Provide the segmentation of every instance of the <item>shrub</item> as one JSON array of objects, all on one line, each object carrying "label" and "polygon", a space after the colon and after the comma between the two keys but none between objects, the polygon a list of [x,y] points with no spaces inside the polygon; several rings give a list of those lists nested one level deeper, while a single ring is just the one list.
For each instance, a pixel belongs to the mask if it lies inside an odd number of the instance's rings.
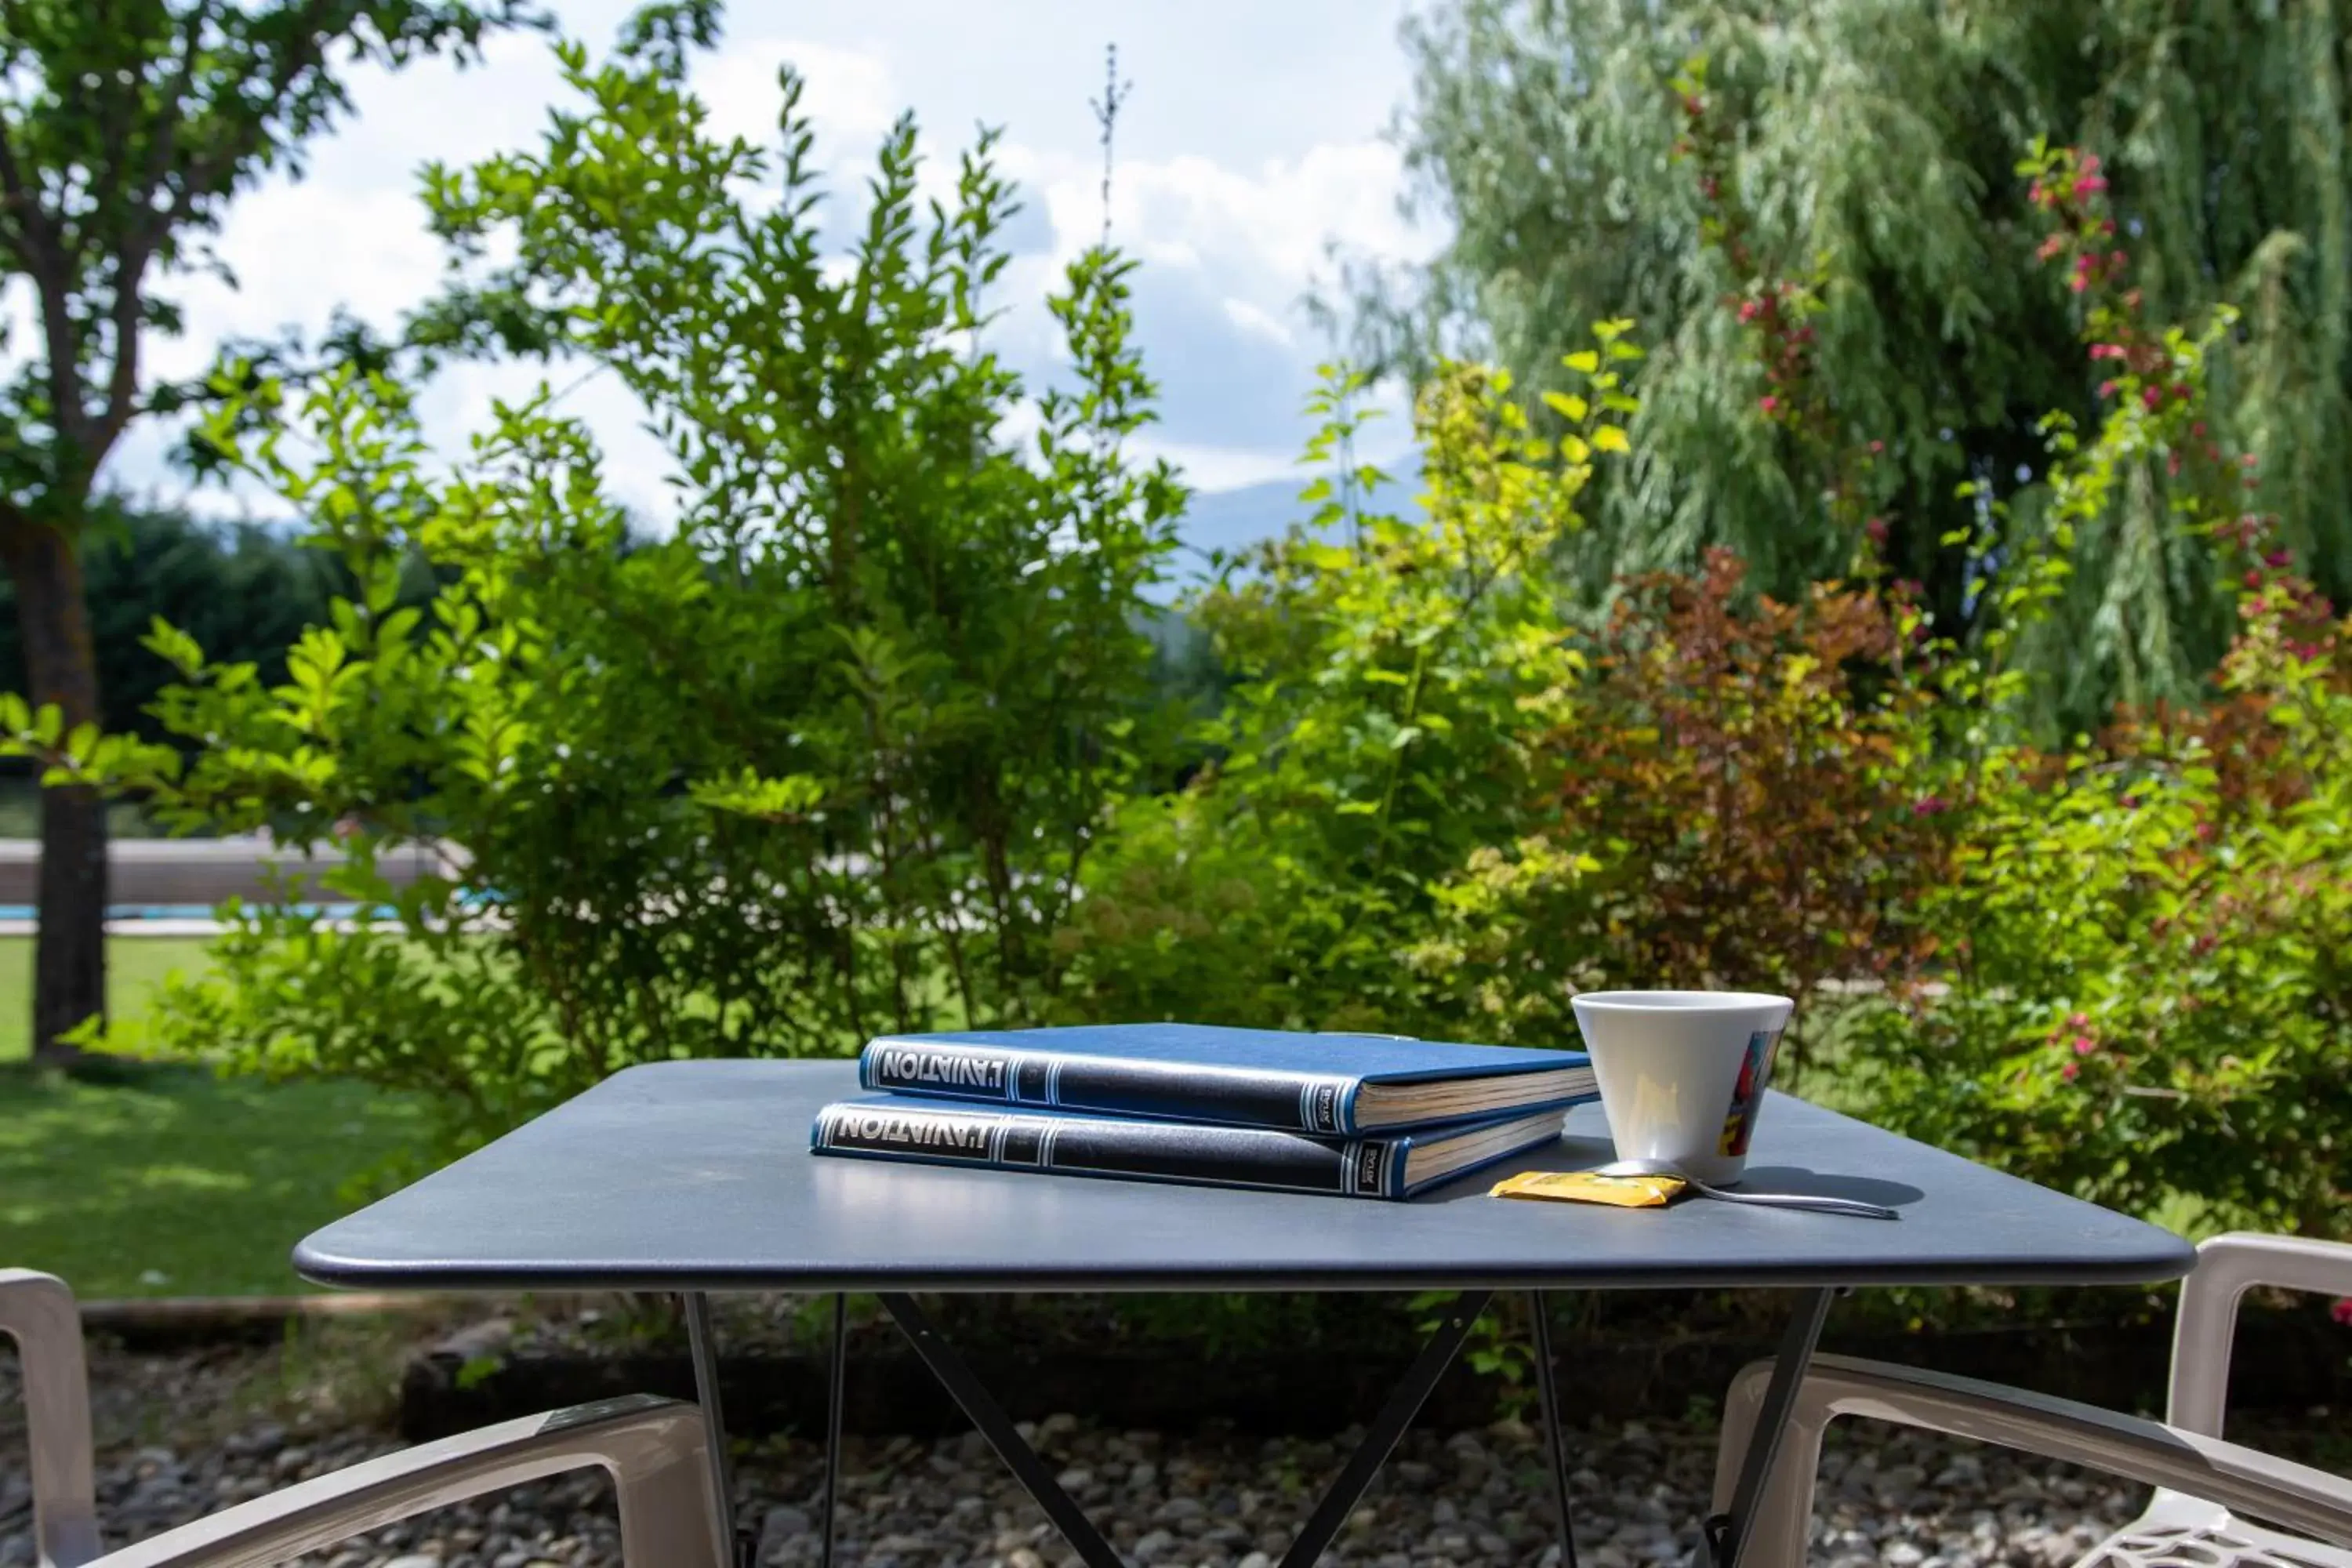
[{"label": "shrub", "polygon": [[[2070,593],[2070,556],[2118,489],[2159,476],[2172,526],[2211,538],[2236,582],[2200,586],[2237,601],[2238,630],[2209,704],[2121,716],[2099,742],[2045,752],[2016,744],[1986,746],[1974,773],[1973,805],[1950,884],[1931,889],[1922,917],[1947,937],[1951,962],[1939,987],[1899,989],[1858,1020],[1855,1065],[1875,1116],[1892,1125],[2100,1202],[2203,1227],[2238,1224],[2334,1234],[2347,1215],[2342,1170],[2352,1138],[2352,973],[2341,952],[2352,919],[2352,682],[2344,661],[2345,628],[2273,541],[2271,519],[2241,510],[2259,484],[2251,454],[2231,462],[2208,429],[2209,368],[2230,340],[2227,310],[2196,334],[2147,324],[2122,252],[2108,250],[2096,160],[2040,144],[2020,171],[2034,177],[2033,202],[2057,221],[2044,255],[2068,259],[2105,415],[2088,443],[2053,422],[2053,527],[2013,563],[2002,595],[2014,637],[2049,635],[2039,611]],[[2045,698],[1997,670],[1984,682],[1989,733],[2031,731],[2000,715]]]},{"label": "shrub", "polygon": [[1928,720],[1934,689],[1916,671],[1917,612],[1874,590],[1819,585],[1798,605],[1741,595],[1742,565],[1717,549],[1696,579],[1658,574],[1628,584],[1601,631],[1582,640],[1587,670],[1564,717],[1535,740],[1537,795],[1525,815],[1533,826],[1513,844],[1482,850],[1444,891],[1439,931],[1414,952],[1416,968],[1455,992],[1463,1013],[1501,1037],[1572,1037],[1572,992],[1605,986],[1748,987],[1785,991],[1800,1003],[1788,1063],[1797,1068],[1809,1006],[1825,981],[1876,981],[1914,973],[1934,946],[1913,910],[1921,889],[1943,878],[1951,816]]},{"label": "shrub", "polygon": [[1539,762],[1528,742],[1566,704],[1577,658],[1565,642],[1566,610],[1547,565],[1551,550],[1579,523],[1574,505],[1599,452],[1623,448],[1622,366],[1638,357],[1622,322],[1601,323],[1596,347],[1568,361],[1592,395],[1556,399],[1562,435],[1538,436],[1500,374],[1454,364],[1417,398],[1425,521],[1370,512],[1360,500],[1383,476],[1351,461],[1353,377],[1334,369],[1315,405],[1329,420],[1308,455],[1334,458],[1338,471],[1306,492],[1315,521],[1231,563],[1187,610],[1210,634],[1231,684],[1223,710],[1205,729],[1214,761],[1180,795],[1129,803],[1059,940],[1073,964],[1072,1008],[1092,1017],[1177,1017],[1275,1026],[1418,1032],[1443,1026],[1402,954],[1427,929],[1438,884],[1483,845],[1511,837]]},{"label": "shrub", "polygon": [[[1153,394],[1129,343],[1127,264],[1099,250],[1077,261],[1055,304],[1075,367],[1073,385],[1046,394],[1026,452],[1000,433],[1024,389],[978,341],[1012,198],[981,148],[963,161],[954,198],[923,219],[912,123],[887,139],[863,236],[843,267],[822,256],[797,83],[788,77],[780,158],[706,132],[676,40],[642,26],[605,66],[563,45],[563,76],[585,104],[559,116],[540,148],[426,179],[435,221],[468,248],[497,242],[513,261],[470,282],[440,323],[464,342],[467,313],[609,370],[644,401],[672,459],[677,532],[629,547],[589,436],[541,395],[499,414],[462,463],[434,460],[399,380],[346,371],[297,398],[265,382],[214,434],[295,505],[362,587],[299,642],[275,688],[166,628],[153,640],[183,671],[160,716],[172,734],[201,742],[194,761],[18,726],[20,743],[146,791],[175,820],[236,826],[290,816],[304,847],[339,836],[353,859],[310,891],[393,910],[395,929],[339,931],[297,910],[236,910],[213,978],[169,991],[154,1021],[163,1043],[268,1072],[340,1072],[437,1097],[453,1143],[476,1142],[631,1063],[677,1057],[842,1053],[883,1030],[1034,1019],[1059,985],[1057,928],[1109,802],[1139,775],[1152,668],[1142,595],[1168,551],[1181,489],[1125,452]],[[374,869],[386,849],[413,840],[453,843],[457,864],[395,896]],[[446,581],[427,607],[399,606],[397,564],[418,552]]]},{"label": "shrub", "polygon": [[2352,688],[2343,663],[2345,626],[2294,626],[2308,590],[2269,586],[2251,599],[2224,700],[2207,711],[2126,721],[2097,748],[2053,759],[2017,751],[1989,760],[1954,881],[1932,892],[1923,916],[1955,940],[1942,987],[1904,989],[1866,1009],[1857,1026],[1857,1064],[1874,1116],[1891,1126],[2105,1204],[2202,1228],[2240,1225],[2336,1235],[2352,1209],[2343,1173],[2352,1152],[2352,969],[2343,942],[2352,924]]}]

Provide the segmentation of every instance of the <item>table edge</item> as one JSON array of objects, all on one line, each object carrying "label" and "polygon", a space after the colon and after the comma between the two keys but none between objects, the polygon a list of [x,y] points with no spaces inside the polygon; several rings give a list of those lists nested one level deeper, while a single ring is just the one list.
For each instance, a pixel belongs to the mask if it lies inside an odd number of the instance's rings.
[{"label": "table edge", "polygon": [[702,1263],[656,1271],[545,1265],[519,1270],[493,1270],[468,1265],[381,1264],[338,1258],[301,1246],[293,1250],[292,1265],[301,1279],[328,1288],[482,1293],[562,1291],[867,1293],[881,1291],[957,1293],[1235,1293],[1419,1291],[1439,1289],[1765,1289],[1823,1288],[2099,1287],[2167,1285],[2186,1277],[2197,1259],[2194,1246],[2177,1237],[2178,1247],[2091,1265],[2038,1265],[2020,1260],[1974,1268],[1947,1267],[1888,1268],[1862,1270],[1829,1266],[1732,1269],[1567,1268],[1543,1263],[1469,1269],[1385,1270],[1271,1266],[1254,1269],[986,1269],[926,1268],[793,1270]]}]

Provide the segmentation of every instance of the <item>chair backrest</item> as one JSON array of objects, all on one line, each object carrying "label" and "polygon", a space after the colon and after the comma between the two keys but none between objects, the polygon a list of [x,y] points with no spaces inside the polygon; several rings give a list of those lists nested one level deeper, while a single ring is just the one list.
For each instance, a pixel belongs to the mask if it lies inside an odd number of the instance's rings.
[{"label": "chair backrest", "polygon": [[2239,1304],[2246,1291],[2258,1286],[2352,1296],[2352,1245],[2291,1237],[2233,1232],[2200,1243],[2197,1263],[2182,1287],[2174,1340],[2167,1424],[2183,1430],[2216,1437],[2222,1436],[2233,1335]]},{"label": "chair backrest", "polygon": [[100,1555],[95,1508],[94,1466],[85,1357],[78,1308],[69,1289],[54,1276],[21,1269],[0,1269],[0,1333],[15,1340],[19,1354],[29,1439],[37,1561],[40,1568],[78,1568]]}]

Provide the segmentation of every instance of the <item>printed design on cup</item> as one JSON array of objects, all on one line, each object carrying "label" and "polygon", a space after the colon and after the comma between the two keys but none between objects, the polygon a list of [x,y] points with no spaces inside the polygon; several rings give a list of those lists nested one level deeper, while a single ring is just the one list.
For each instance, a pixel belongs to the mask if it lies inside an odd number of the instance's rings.
[{"label": "printed design on cup", "polygon": [[1727,1157],[1745,1156],[1756,1120],[1756,1109],[1769,1085],[1781,1030],[1755,1030],[1748,1042],[1718,1145],[1718,1152]]}]

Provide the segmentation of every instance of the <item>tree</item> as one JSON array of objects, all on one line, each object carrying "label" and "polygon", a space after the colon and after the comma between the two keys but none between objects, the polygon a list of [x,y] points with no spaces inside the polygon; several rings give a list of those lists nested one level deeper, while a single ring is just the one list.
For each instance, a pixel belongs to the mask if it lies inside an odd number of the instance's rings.
[{"label": "tree", "polygon": [[[349,106],[341,73],[358,63],[394,67],[445,49],[470,58],[488,31],[530,19],[517,0],[5,0],[0,8],[0,264],[31,288],[37,336],[5,398],[5,429],[0,429],[0,556],[16,588],[28,697],[67,732],[99,723],[102,710],[82,557],[93,495],[105,460],[133,419],[183,407],[190,389],[146,386],[139,353],[143,332],[180,331],[180,312],[155,290],[163,279],[205,269],[226,275],[208,244],[236,192],[281,164],[299,172],[299,148]],[[103,1010],[107,855],[103,805],[92,789],[62,784],[44,790],[33,1040],[37,1060],[70,1058],[60,1037]]]},{"label": "tree", "polygon": [[[1162,574],[1185,492],[1171,468],[1134,451],[1156,395],[1133,346],[1127,262],[1097,246],[1074,259],[1049,301],[1070,367],[1052,386],[1029,386],[989,346],[1015,195],[992,166],[988,133],[951,168],[951,191],[929,203],[911,118],[884,142],[848,254],[829,254],[799,78],[782,72],[772,141],[721,135],[688,86],[688,45],[716,38],[713,11],[655,5],[634,16],[608,57],[559,44],[565,100],[526,146],[423,178],[434,220],[458,242],[465,289],[430,321],[469,347],[508,335],[604,368],[636,393],[667,450],[676,529],[639,539],[604,489],[596,442],[545,388],[495,416],[459,453],[428,447],[405,374],[343,366],[298,390],[265,375],[215,415],[220,445],[302,515],[355,585],[293,649],[278,686],[168,627],[149,638],[182,672],[157,707],[176,749],[109,736],[79,752],[24,732],[21,705],[0,701],[1,744],[143,797],[161,821],[235,829],[271,821],[289,846],[336,839],[349,859],[320,869],[308,897],[393,910],[400,928],[341,931],[299,901],[234,913],[204,981],[164,989],[146,1039],[264,1072],[339,1072],[436,1097],[452,1143],[481,1141],[629,1064],[689,1056],[838,1055],[881,1031],[1034,1023],[1051,1008],[1069,963],[1055,944],[1114,803],[1150,780],[1158,750],[1147,594]],[[447,875],[387,886],[383,857],[422,841],[453,848]],[[440,578],[428,603],[401,605],[401,574],[420,552]]]},{"label": "tree", "polygon": [[[1632,436],[1644,460],[1606,482],[1575,557],[1595,584],[1626,572],[1693,567],[1709,543],[1729,543],[1751,563],[1755,585],[1783,598],[1853,565],[1860,529],[1884,533],[1887,571],[1918,581],[1942,630],[1979,629],[1990,609],[1980,579],[2044,528],[2045,412],[2092,424],[2105,371],[2077,337],[2072,279],[2048,259],[2019,160],[2039,134],[2097,153],[2146,319],[2198,326],[2220,302],[2242,313],[2216,364],[2215,437],[2261,458],[2257,508],[2282,516],[2281,537],[2340,603],[2352,580],[2352,214],[2346,137],[2347,57],[2324,11],[2290,7],[2265,20],[2226,0],[2000,0],[1958,10],[1924,1],[1836,0],[1794,7],[1727,0],[1451,0],[1407,26],[1416,83],[1401,127],[1417,203],[1451,220],[1454,235],[1425,268],[1352,270],[1347,289],[1364,348],[1418,378],[1443,349],[1490,353],[1538,394],[1586,321],[1622,313],[1643,321],[1656,349]],[[2043,660],[2066,677],[2064,717],[2084,723],[2116,700],[2174,697],[2200,688],[2231,631],[2215,550],[2166,524],[2168,474],[2157,460],[2125,472],[2079,540],[2079,571]],[[1987,539],[1978,526],[1998,495],[2006,531]],[[1819,417],[1798,420],[1789,377]]]}]

